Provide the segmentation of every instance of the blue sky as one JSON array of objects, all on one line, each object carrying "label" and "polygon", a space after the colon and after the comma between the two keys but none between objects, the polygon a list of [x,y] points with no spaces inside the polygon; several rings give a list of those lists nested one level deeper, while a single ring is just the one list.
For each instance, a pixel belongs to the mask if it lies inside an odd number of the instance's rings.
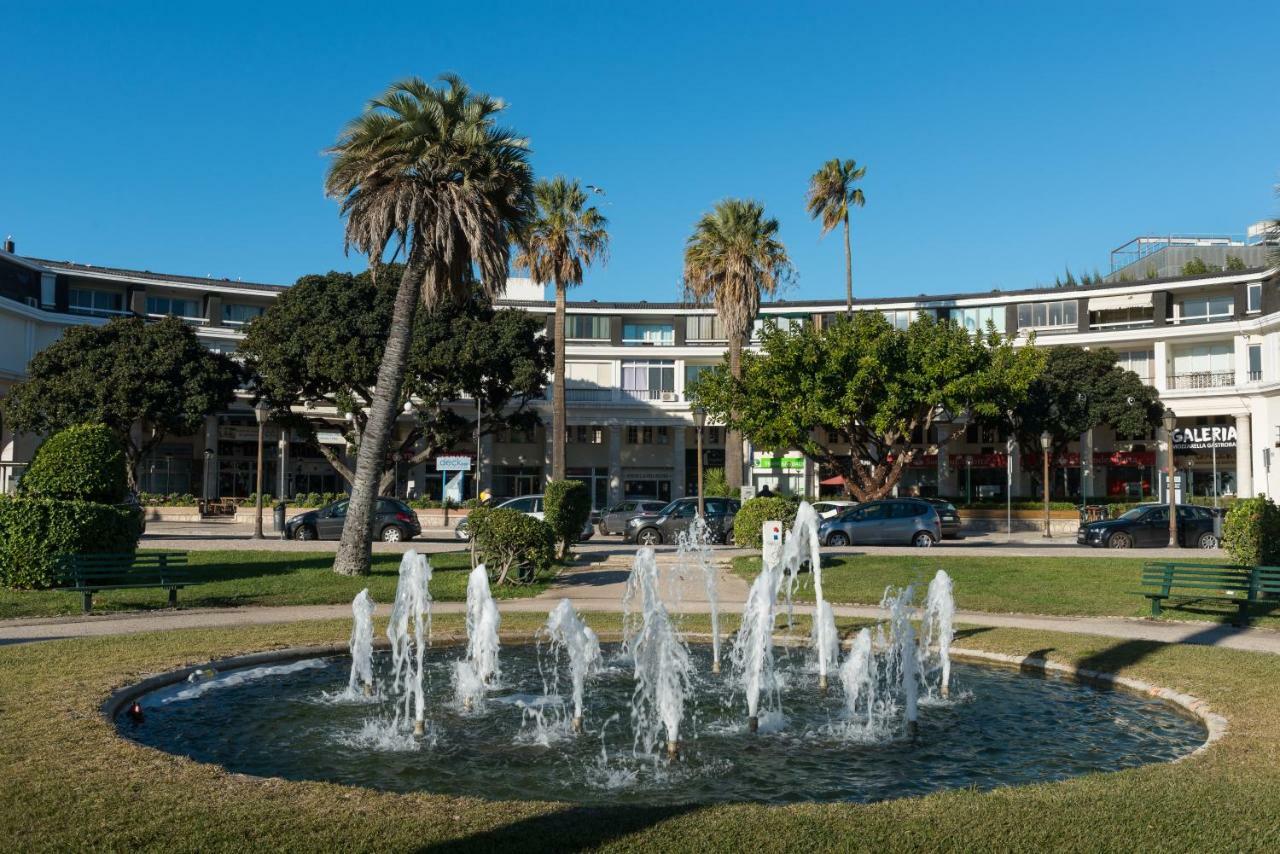
[{"label": "blue sky", "polygon": [[323,150],[367,99],[395,78],[451,71],[511,103],[507,122],[531,139],[538,174],[564,173],[604,187],[614,244],[608,266],[591,271],[575,299],[676,299],[683,242],[698,216],[723,196],[755,197],[778,219],[799,275],[786,297],[841,297],[844,259],[837,236],[822,239],[803,209],[806,179],[825,158],[851,156],[867,166],[866,207],[855,214],[855,293],[882,296],[1020,287],[1049,282],[1065,267],[1106,270],[1109,250],[1140,232],[1243,232],[1249,222],[1280,213],[1272,188],[1280,175],[1280,122],[1273,63],[1280,8],[1266,4],[1208,10],[1201,4],[983,4],[435,3],[326,3],[307,3],[6,3],[0,37],[5,132],[0,135],[0,232],[13,234],[23,255],[287,284],[305,272],[363,267],[362,258],[344,257],[336,205],[322,196]]}]

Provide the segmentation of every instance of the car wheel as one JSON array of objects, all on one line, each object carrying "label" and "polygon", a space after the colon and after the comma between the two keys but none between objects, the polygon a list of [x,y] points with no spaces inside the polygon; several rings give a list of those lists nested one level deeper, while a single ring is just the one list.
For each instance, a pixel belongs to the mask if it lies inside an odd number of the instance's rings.
[{"label": "car wheel", "polygon": [[382,530],[380,539],[384,542],[399,542],[404,539],[404,535],[401,529],[395,525],[389,525]]},{"label": "car wheel", "polygon": [[833,532],[828,536],[826,545],[834,547],[843,547],[849,545],[849,540],[847,535],[841,532]]},{"label": "car wheel", "polygon": [[637,534],[637,542],[643,546],[654,546],[662,543],[662,537],[660,532],[654,528],[644,528]]},{"label": "car wheel", "polygon": [[926,531],[918,531],[912,538],[911,544],[918,548],[928,548],[934,545],[935,539],[932,534]]},{"label": "car wheel", "polygon": [[1108,547],[1114,549],[1128,549],[1133,547],[1133,539],[1129,534],[1122,532],[1117,532],[1112,534],[1107,543]]},{"label": "car wheel", "polygon": [[601,536],[608,536],[608,531],[605,523],[601,522],[598,526],[598,530]]},{"label": "car wheel", "polygon": [[308,525],[303,525],[294,530],[293,539],[301,541],[311,541],[317,538],[315,530]]},{"label": "car wheel", "polygon": [[1218,538],[1211,532],[1206,532],[1201,534],[1197,541],[1198,548],[1203,549],[1213,549],[1218,547]]}]

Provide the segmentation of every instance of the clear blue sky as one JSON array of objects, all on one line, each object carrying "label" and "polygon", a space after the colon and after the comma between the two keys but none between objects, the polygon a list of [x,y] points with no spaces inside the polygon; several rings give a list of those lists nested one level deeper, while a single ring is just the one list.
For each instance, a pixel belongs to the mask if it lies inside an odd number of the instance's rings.
[{"label": "clear blue sky", "polygon": [[844,257],[837,237],[819,238],[802,205],[807,177],[830,156],[853,157],[867,166],[865,209],[855,212],[855,291],[868,297],[1026,286],[1050,281],[1065,267],[1106,270],[1108,250],[1140,232],[1243,232],[1249,222],[1277,214],[1280,132],[1273,65],[1280,10],[1267,4],[1214,7],[1188,3],[1116,4],[817,4],[591,3],[279,3],[254,3],[6,2],[0,27],[0,73],[5,131],[0,135],[0,232],[14,234],[20,253],[99,264],[286,283],[307,272],[362,267],[362,259],[343,257],[336,204],[322,196],[323,150],[367,99],[397,77],[453,71],[511,104],[507,122],[530,138],[539,175],[562,173],[605,187],[614,246],[608,267],[592,271],[574,298],[667,300],[678,296],[682,244],[698,215],[723,196],[755,197],[777,218],[800,275],[789,297],[841,297]]}]

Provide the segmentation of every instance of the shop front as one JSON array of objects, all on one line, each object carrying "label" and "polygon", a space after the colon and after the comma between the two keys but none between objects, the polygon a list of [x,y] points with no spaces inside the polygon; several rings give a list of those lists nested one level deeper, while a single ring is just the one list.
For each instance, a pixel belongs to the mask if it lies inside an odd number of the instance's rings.
[{"label": "shop front", "polygon": [[805,485],[806,459],[797,453],[782,455],[758,452],[753,455],[752,480],[758,494],[767,486],[771,492],[778,494],[797,495],[803,496],[806,492]]},{"label": "shop front", "polygon": [[622,469],[623,489],[623,497],[629,499],[644,499],[670,501],[672,497],[672,473],[671,469],[651,468],[624,468]]},{"label": "shop front", "polygon": [[1155,485],[1159,483],[1156,452],[1143,450],[1096,452],[1092,455],[1095,469],[1099,470],[1098,479],[1106,484],[1106,497],[1118,501],[1139,501],[1154,494]]},{"label": "shop front", "polygon": [[967,502],[1003,500],[1007,496],[1009,481],[1008,456],[1004,453],[980,453],[976,454],[951,454],[948,458],[948,463],[957,476],[958,496]]},{"label": "shop front", "polygon": [[1234,422],[1226,416],[1198,418],[1193,425],[1175,427],[1173,434],[1175,467],[1191,497],[1205,499],[1233,497],[1237,494],[1237,455],[1238,433]]}]

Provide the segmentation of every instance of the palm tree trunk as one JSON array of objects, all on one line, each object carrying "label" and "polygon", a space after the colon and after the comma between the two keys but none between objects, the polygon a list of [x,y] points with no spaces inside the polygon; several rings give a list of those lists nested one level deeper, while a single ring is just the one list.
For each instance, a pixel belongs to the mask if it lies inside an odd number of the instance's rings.
[{"label": "palm tree trunk", "polygon": [[565,364],[565,335],[566,289],[563,283],[557,280],[555,309],[553,399],[551,479],[556,481],[565,479],[566,463],[565,459],[566,411]]},{"label": "palm tree trunk", "polygon": [[422,267],[419,253],[415,248],[409,259],[397,289],[391,322],[366,425],[359,446],[356,469],[341,540],[335,559],[334,572],[346,575],[366,575],[370,572],[373,511],[387,447],[399,408],[399,398],[405,371],[414,321],[420,298]]},{"label": "palm tree trunk", "polygon": [[846,295],[847,313],[852,315],[853,309],[852,270],[851,263],[851,253],[850,220],[847,212],[844,218],[844,243],[846,263]]},{"label": "palm tree trunk", "polygon": [[[725,440],[725,476],[728,487],[732,490],[738,490],[743,484],[743,443],[742,434],[736,430],[727,430]],[[741,356],[742,342],[740,336],[729,334],[729,359],[731,376],[741,379]],[[731,413],[736,417],[737,413]]]}]

